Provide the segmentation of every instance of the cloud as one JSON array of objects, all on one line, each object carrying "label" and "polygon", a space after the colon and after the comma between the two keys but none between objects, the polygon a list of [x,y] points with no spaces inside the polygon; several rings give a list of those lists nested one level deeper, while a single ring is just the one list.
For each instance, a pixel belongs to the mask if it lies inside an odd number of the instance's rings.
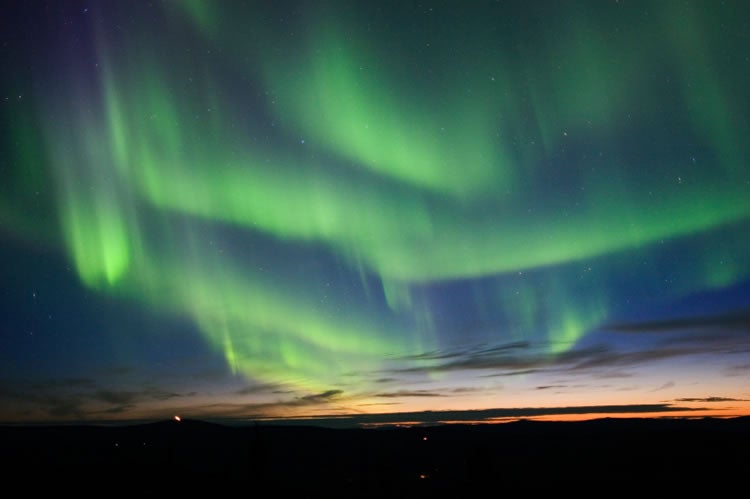
[{"label": "cloud", "polygon": [[390,377],[383,377],[385,378],[380,378],[375,380],[375,383],[383,384],[387,383],[394,382],[398,381],[398,378]]},{"label": "cloud", "polygon": [[[448,390],[448,392],[453,393],[471,393],[480,392],[484,391],[484,389],[479,387],[458,387],[460,388],[456,388]],[[495,390],[499,387],[494,387]]]},{"label": "cloud", "polygon": [[134,407],[130,405],[124,405],[122,406],[118,406],[112,407],[104,411],[102,411],[106,414],[121,414],[126,413]]},{"label": "cloud", "polygon": [[726,376],[734,377],[735,376],[747,376],[750,371],[750,363],[746,364],[742,364],[730,366],[725,369]]},{"label": "cloud", "polygon": [[137,391],[119,391],[104,389],[98,389],[88,397],[94,400],[119,405],[133,405],[148,400],[157,400],[162,401],[180,397],[190,396],[190,394],[181,394],[152,387]]},{"label": "cloud", "polygon": [[[712,316],[621,324],[605,330],[600,343],[561,351],[551,348],[549,343],[522,341],[487,344],[474,348],[445,349],[394,359],[405,363],[392,369],[359,373],[381,384],[394,383],[401,387],[401,375],[469,371],[476,377],[504,377],[535,374],[565,374],[560,379],[586,374],[604,378],[621,378],[634,377],[638,367],[648,363],[710,352],[723,354],[738,351],[738,347],[750,347],[750,334],[746,334],[741,325],[750,325],[750,311],[742,311]],[[0,401],[17,416],[23,413],[44,413],[59,419],[81,419],[93,417],[97,414],[87,409],[93,401],[106,406],[98,413],[119,414],[134,409],[147,409],[145,402],[190,398],[195,395],[151,386],[138,390],[116,390],[105,385],[98,379],[80,377],[37,381],[23,385],[13,380],[0,381]],[[338,388],[311,394],[300,394],[281,384],[251,384],[235,391],[235,395],[276,394],[280,400],[255,404],[232,403],[210,406],[228,417],[260,417],[282,409],[319,405],[321,409],[336,411],[330,401],[358,403]],[[375,405],[391,405],[389,401],[401,398],[434,398],[476,390],[471,388],[384,390],[370,395],[383,401]],[[647,344],[640,341],[638,346],[624,351],[618,343],[604,341],[641,332],[643,338],[655,338]],[[728,376],[744,376],[750,369],[750,364],[739,362],[723,371]],[[676,399],[675,402],[708,403],[743,401],[718,397]],[[545,381],[538,383],[535,389],[541,391],[566,388],[574,385]],[[699,324],[702,328],[681,335],[644,334],[648,332],[683,332],[687,324]],[[653,407],[634,405],[623,412],[658,410]],[[544,415],[571,414],[550,407]],[[210,405],[196,406],[185,403],[185,409],[205,410]],[[498,417],[517,417],[503,409],[498,409]],[[652,391],[664,390],[676,385],[671,381]],[[118,368],[118,373],[129,372],[128,368]],[[665,405],[657,411],[674,410]],[[4,418],[12,412],[7,409],[0,417]],[[586,339],[595,340],[599,338],[589,335]],[[722,326],[721,330],[707,330]],[[526,411],[525,416],[535,415]]]},{"label": "cloud", "polygon": [[313,394],[300,397],[303,401],[314,403],[318,403],[322,401],[327,401],[342,394],[344,392],[341,390],[332,389],[318,394]]},{"label": "cloud", "polygon": [[671,388],[675,386],[675,383],[671,380],[654,389],[653,391],[659,391]]},{"label": "cloud", "polygon": [[[750,350],[750,336],[743,328],[750,319],[750,312],[745,309],[735,312],[698,318],[687,318],[624,324],[598,329],[586,336],[587,346],[579,345],[561,351],[548,343],[525,341],[484,345],[480,348],[465,348],[443,349],[397,359],[405,362],[390,369],[381,379],[393,380],[391,375],[435,374],[466,371],[475,377],[505,377],[525,375],[564,374],[574,376],[586,375],[601,378],[635,378],[642,367],[675,359],[707,354],[719,355],[736,354]],[[724,371],[727,376],[744,376],[750,368],[745,362]],[[644,334],[635,342],[633,332],[649,332],[655,329],[664,334]],[[542,380],[539,390],[548,390],[553,386]],[[689,324],[702,326],[690,331],[682,329]],[[405,396],[429,396],[418,391]],[[398,393],[380,395],[396,397]]]},{"label": "cloud", "polygon": [[500,352],[504,352],[516,350],[528,350],[532,346],[530,342],[526,341],[519,341],[479,350],[476,354],[479,355],[490,355],[495,354]]},{"label": "cloud", "polygon": [[441,397],[446,395],[440,392],[435,391],[421,390],[400,390],[395,392],[378,393],[374,397],[385,398],[415,397]]},{"label": "cloud", "polygon": [[86,411],[84,411],[85,404],[81,400],[77,399],[48,398],[41,404],[48,415],[55,418],[76,419],[85,419]]},{"label": "cloud", "polygon": [[633,405],[574,406],[562,407],[502,408],[480,410],[450,411],[430,411],[350,415],[334,417],[306,418],[274,420],[270,424],[314,424],[324,426],[344,427],[392,424],[412,424],[416,421],[425,424],[437,424],[447,422],[457,423],[464,422],[493,422],[499,419],[505,419],[546,416],[626,414],[641,415],[651,413],[698,411],[704,409],[682,407],[669,404],[637,404]]},{"label": "cloud", "polygon": [[70,390],[71,386],[82,387],[87,387],[91,384],[84,380],[70,386],[58,380],[38,381],[29,384],[19,383],[11,383],[6,380],[0,385],[0,404],[4,409],[0,415],[3,419],[11,415],[43,413],[55,418],[64,419],[79,419],[84,417],[87,397]]},{"label": "cloud", "polygon": [[[193,409],[194,414],[208,413],[214,418],[219,415],[231,423],[234,418],[239,418],[244,423],[254,420],[273,425],[292,425],[299,424],[346,428],[376,425],[421,424],[462,423],[491,423],[506,419],[519,419],[546,416],[589,415],[596,417],[613,414],[620,416],[624,414],[640,415],[676,412],[688,412],[705,410],[705,408],[692,408],[677,406],[668,403],[648,404],[584,406],[550,407],[505,408],[478,410],[400,412],[368,414],[350,414],[284,418],[267,418],[264,414],[293,405],[299,405],[299,401],[251,405],[213,404]],[[382,406],[395,404],[363,404]]]},{"label": "cloud", "polygon": [[533,374],[543,371],[539,369],[527,369],[525,370],[508,371],[497,373],[492,373],[484,376],[487,377],[494,377],[517,376]]},{"label": "cloud", "polygon": [[92,387],[96,385],[96,383],[93,379],[85,378],[67,378],[62,380],[62,384],[69,386],[88,387]]},{"label": "cloud", "polygon": [[[189,397],[196,394],[183,394],[155,387],[147,387],[140,390],[115,390],[102,385],[91,379],[85,378],[73,378],[71,379],[60,379],[38,380],[31,383],[7,382],[0,383],[0,404],[4,409],[0,414],[0,420],[5,419],[11,421],[22,415],[26,415],[25,419],[34,419],[34,415],[45,415],[58,420],[73,420],[82,421],[95,419],[103,414],[111,415],[128,413],[143,403],[155,400],[162,401],[183,397]],[[101,409],[102,404],[110,406]]]},{"label": "cloud", "polygon": [[622,372],[622,368],[678,357],[704,353],[708,347],[700,344],[688,345],[663,345],[659,348],[649,347],[642,350],[623,351],[607,344],[603,344],[582,348],[575,348],[562,352],[547,352],[541,344],[533,345],[525,342],[521,344],[507,345],[469,352],[462,350],[441,352],[439,356],[432,353],[413,357],[417,359],[444,362],[426,362],[422,365],[408,365],[402,368],[396,368],[390,371],[398,374],[431,373],[471,370],[494,371],[487,376],[509,376],[537,373],[543,371],[548,373],[561,372],[576,372],[606,370],[604,376],[617,377],[629,376]]},{"label": "cloud", "polygon": [[612,349],[605,349],[595,352],[591,352],[587,355],[582,355],[579,362],[569,368],[572,370],[583,370],[595,368],[608,368],[638,365],[650,362],[663,360],[675,357],[690,355],[705,352],[700,348],[666,348],[623,352]]},{"label": "cloud", "polygon": [[102,389],[97,391],[91,395],[91,399],[113,404],[131,404],[138,398],[139,394],[128,391],[115,391]]},{"label": "cloud", "polygon": [[490,356],[516,350],[525,350],[531,348],[531,343],[526,341],[518,341],[487,347],[480,347],[468,349],[445,350],[426,352],[415,355],[405,356],[401,357],[400,360],[412,361],[429,360],[439,360],[464,357],[470,357],[475,358],[485,356]]},{"label": "cloud", "polygon": [[676,318],[672,319],[614,324],[608,325],[602,328],[611,331],[634,333],[651,333],[682,331],[694,329],[719,329],[740,330],[744,332],[750,332],[750,310],[741,309],[721,314]]},{"label": "cloud", "polygon": [[708,403],[723,402],[746,402],[750,400],[746,399],[741,399],[725,397],[721,397],[711,396],[712,397],[698,398],[679,398],[674,400],[677,402],[704,402]]},{"label": "cloud", "polygon": [[604,379],[625,378],[629,378],[634,376],[634,374],[630,372],[626,372],[617,370],[619,371],[614,371],[606,372],[599,374],[598,377]]},{"label": "cloud", "polygon": [[194,396],[197,392],[192,392],[185,394],[180,394],[175,392],[171,392],[155,388],[153,388],[143,392],[143,395],[150,398],[162,401],[180,397]]},{"label": "cloud", "polygon": [[252,395],[260,393],[290,393],[289,391],[285,392],[282,390],[283,386],[279,384],[273,383],[269,383],[267,384],[261,384],[249,385],[240,389],[235,392],[238,395]]},{"label": "cloud", "polygon": [[[340,400],[344,394],[343,390],[332,389],[318,393],[294,397],[285,400],[259,404],[223,403],[184,406],[197,417],[225,418],[229,421],[265,420],[267,416],[285,408],[319,405],[328,412],[326,416],[286,420],[268,419],[274,424],[291,424],[303,422],[314,424],[348,427],[362,425],[411,423],[418,421],[426,424],[446,422],[490,422],[500,419],[542,416],[622,414],[643,414],[702,410],[695,408],[686,408],[666,403],[659,404],[594,406],[510,408],[500,408],[485,410],[453,411],[435,411],[400,413],[390,413],[337,416],[327,403],[333,400]],[[98,415],[115,417],[133,411],[139,403],[156,398],[188,398],[190,394],[179,394],[164,390],[153,388],[137,391],[121,391],[99,387],[90,392],[67,395],[51,392],[34,392],[30,394],[24,390],[4,391],[1,398],[8,401],[8,395],[24,400],[24,407],[17,410],[19,414],[28,406],[36,408],[31,413],[41,411],[50,417],[62,420],[87,421]],[[463,392],[471,389],[454,388],[450,390],[402,390],[378,393],[374,396],[383,400],[379,406],[392,405],[385,400],[407,397],[441,397],[451,392]],[[84,410],[93,401],[112,405],[95,413]],[[716,397],[710,397],[704,400],[695,399],[679,399],[674,402],[710,402],[733,401]],[[537,389],[542,390],[563,387],[568,385],[540,385]],[[274,389],[269,385],[262,385],[267,389]],[[182,408],[174,408],[179,414]],[[58,386],[55,382],[48,386]]]}]

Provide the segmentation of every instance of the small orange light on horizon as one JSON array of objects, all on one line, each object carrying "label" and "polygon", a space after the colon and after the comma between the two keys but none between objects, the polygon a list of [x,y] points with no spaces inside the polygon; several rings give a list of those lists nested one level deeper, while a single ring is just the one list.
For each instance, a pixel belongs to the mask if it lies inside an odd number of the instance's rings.
[{"label": "small orange light on horizon", "polygon": [[174,418],[175,421],[179,422],[181,421],[181,417],[179,415],[175,415]]}]

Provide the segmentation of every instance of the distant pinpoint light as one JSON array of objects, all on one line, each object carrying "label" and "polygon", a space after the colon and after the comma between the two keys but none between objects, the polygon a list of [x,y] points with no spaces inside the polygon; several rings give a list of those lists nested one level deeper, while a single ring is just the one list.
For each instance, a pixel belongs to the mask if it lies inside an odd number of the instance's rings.
[{"label": "distant pinpoint light", "polygon": [[181,421],[181,417],[177,415],[175,415],[174,418],[175,421],[179,422]]}]

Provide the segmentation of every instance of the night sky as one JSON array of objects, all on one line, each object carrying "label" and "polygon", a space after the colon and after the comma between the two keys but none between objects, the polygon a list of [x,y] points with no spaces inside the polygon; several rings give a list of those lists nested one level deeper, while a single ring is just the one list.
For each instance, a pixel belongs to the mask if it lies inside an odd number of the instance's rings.
[{"label": "night sky", "polygon": [[739,1],[489,1],[257,2],[178,0],[80,2],[10,1],[0,18],[0,423],[129,421],[184,417],[218,420],[340,418],[343,423],[500,420],[519,418],[575,419],[605,416],[729,416],[750,414],[750,5]]}]

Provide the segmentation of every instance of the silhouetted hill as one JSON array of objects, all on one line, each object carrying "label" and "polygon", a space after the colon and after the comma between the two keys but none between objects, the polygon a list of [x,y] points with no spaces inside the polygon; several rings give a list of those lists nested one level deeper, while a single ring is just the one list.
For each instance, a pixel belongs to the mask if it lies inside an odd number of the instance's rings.
[{"label": "silhouetted hill", "polygon": [[84,426],[0,427],[5,489],[21,485],[26,495],[44,491],[147,496],[168,493],[214,494],[235,491],[245,494],[262,490],[305,497],[334,496],[361,497],[414,497],[454,491],[462,496],[473,491],[523,487],[528,492],[556,487],[572,491],[641,490],[656,487],[675,491],[710,485],[713,491],[743,483],[750,466],[750,418],[689,420],[603,419],[577,423],[521,422],[492,425],[450,425],[414,428],[367,429],[331,429],[322,427],[266,424],[230,426],[199,421],[169,421],[123,426]]}]

